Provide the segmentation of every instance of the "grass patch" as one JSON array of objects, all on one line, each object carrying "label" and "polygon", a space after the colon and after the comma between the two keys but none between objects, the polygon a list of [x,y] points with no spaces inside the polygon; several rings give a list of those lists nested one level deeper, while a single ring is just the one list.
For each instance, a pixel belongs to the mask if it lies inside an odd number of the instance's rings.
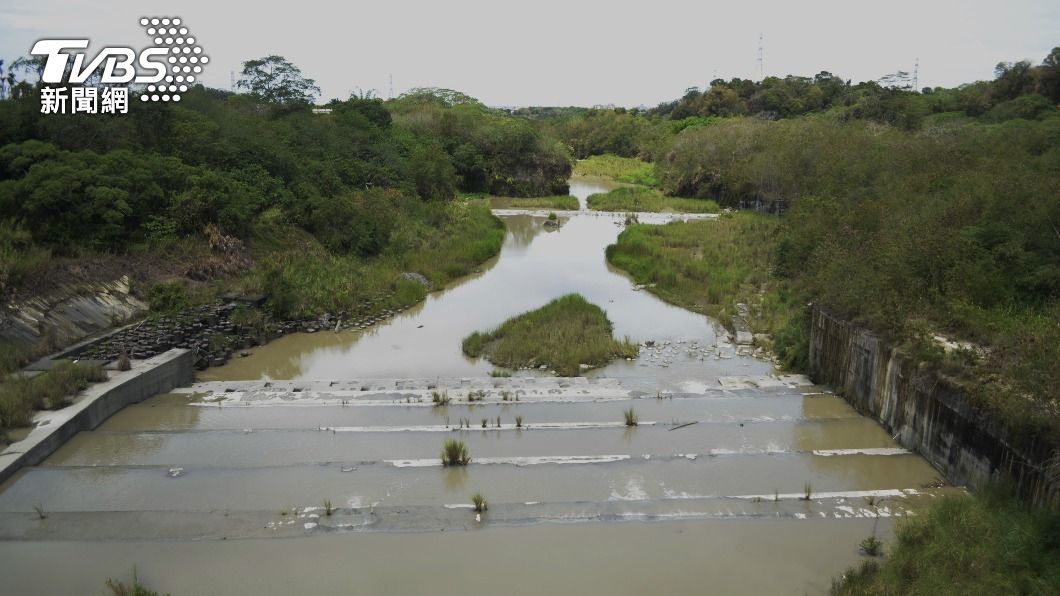
[{"label": "grass patch", "polygon": [[471,459],[466,445],[461,441],[453,439],[449,439],[444,442],[441,457],[443,466],[465,466],[470,463]]},{"label": "grass patch", "polygon": [[990,491],[972,497],[946,497],[920,516],[901,519],[896,531],[896,540],[884,562],[867,561],[858,567],[848,570],[843,579],[834,581],[831,592],[835,595],[946,594],[1060,594],[1060,510],[1031,510],[1014,498]]},{"label": "grass patch", "polygon": [[805,362],[808,349],[808,335],[801,305],[785,283],[773,275],[775,238],[780,224],[779,218],[753,213],[737,213],[709,221],[674,222],[664,225],[630,225],[606,251],[608,262],[630,274],[638,284],[647,284],[650,291],[668,302],[711,316],[728,325],[736,312],[735,303],[748,304],[750,314],[747,321],[754,331],[776,335],[773,350],[787,367],[797,368]]},{"label": "grass patch", "polygon": [[577,175],[609,177],[621,182],[651,186],[658,186],[654,165],[636,158],[621,157],[613,154],[593,155],[586,159],[576,162],[574,172]]},{"label": "grass patch", "polygon": [[474,512],[480,513],[484,512],[488,510],[488,503],[484,496],[479,493],[475,493],[471,498],[474,508]]},{"label": "grass patch", "polygon": [[582,363],[594,367],[600,366],[617,357],[634,357],[637,353],[637,346],[627,340],[619,342],[612,337],[612,326],[604,311],[576,294],[569,294],[550,302],[541,308],[513,317],[495,329],[483,333],[475,332],[463,340],[463,351],[471,357],[484,357],[494,364],[508,368],[535,367],[545,366],[564,376],[575,376],[580,373]]},{"label": "grass patch", "polygon": [[91,383],[106,380],[107,376],[99,364],[60,362],[55,364],[51,370],[33,377],[27,378],[7,376],[0,384],[0,428],[8,428],[30,425],[34,410],[62,408],[69,404],[72,397]]},{"label": "grass patch", "polygon": [[716,213],[720,209],[715,201],[707,199],[692,199],[664,196],[658,191],[642,187],[623,187],[608,192],[590,195],[587,200],[588,207],[593,210],[617,212],[669,212],[692,213]]},{"label": "grass patch", "polygon": [[490,207],[494,209],[543,209],[566,210],[577,210],[580,208],[578,199],[574,196],[566,195],[564,196],[556,196],[521,198],[513,197],[489,197]]}]

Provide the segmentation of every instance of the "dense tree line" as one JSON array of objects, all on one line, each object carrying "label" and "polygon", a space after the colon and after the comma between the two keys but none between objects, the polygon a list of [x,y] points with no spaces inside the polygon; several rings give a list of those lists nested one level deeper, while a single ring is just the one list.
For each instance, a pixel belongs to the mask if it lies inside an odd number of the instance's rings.
[{"label": "dense tree line", "polygon": [[826,113],[845,121],[865,120],[894,126],[911,131],[923,129],[943,118],[975,118],[985,122],[1001,122],[1017,118],[1032,119],[1054,110],[1060,99],[1060,48],[1055,48],[1038,66],[1026,61],[997,64],[993,81],[971,83],[950,89],[940,87],[912,89],[910,73],[898,72],[874,81],[855,83],[823,70],[812,77],[797,76],[767,77],[760,81],[739,78],[713,80],[706,89],[690,87],[682,97],[647,110],[626,109],[540,108],[516,110],[517,115],[531,119],[564,141],[579,159],[598,154],[607,153],[653,161],[668,148],[672,138],[684,130],[698,128],[730,117],[752,117],[763,120],[776,120]]},{"label": "dense tree line", "polygon": [[420,90],[388,103],[369,96],[329,102],[330,113],[312,112],[315,84],[278,55],[247,62],[239,87],[247,93],[234,93],[195,86],[177,103],[142,102],[132,96],[128,115],[40,114],[39,88],[19,82],[19,91],[0,103],[0,219],[6,263],[30,244],[58,255],[127,250],[200,234],[206,225],[216,225],[225,234],[247,239],[255,220],[266,215],[312,231],[333,250],[363,256],[377,255],[386,246],[395,218],[408,197],[431,201],[452,199],[458,190],[526,196],[563,192],[572,162],[565,148],[524,121],[444,90]]}]

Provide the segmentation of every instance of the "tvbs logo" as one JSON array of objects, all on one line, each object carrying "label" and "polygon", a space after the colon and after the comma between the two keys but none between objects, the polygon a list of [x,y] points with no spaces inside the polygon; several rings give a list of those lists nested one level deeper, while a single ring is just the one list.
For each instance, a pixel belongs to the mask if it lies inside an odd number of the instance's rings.
[{"label": "tvbs logo", "polygon": [[[180,18],[145,17],[138,21],[154,44],[137,52],[131,48],[120,46],[106,46],[90,59],[84,51],[89,45],[89,39],[43,39],[36,42],[31,51],[33,55],[46,57],[41,77],[42,87],[42,113],[54,112],[65,113],[66,88],[55,88],[50,85],[63,84],[83,85],[87,82],[92,81],[104,86],[102,94],[112,98],[116,95],[127,101],[127,88],[115,87],[129,84],[146,85],[140,96],[141,101],[178,101],[210,60]],[[99,97],[98,89],[91,87],[72,87],[70,99],[82,99],[87,95]]]}]

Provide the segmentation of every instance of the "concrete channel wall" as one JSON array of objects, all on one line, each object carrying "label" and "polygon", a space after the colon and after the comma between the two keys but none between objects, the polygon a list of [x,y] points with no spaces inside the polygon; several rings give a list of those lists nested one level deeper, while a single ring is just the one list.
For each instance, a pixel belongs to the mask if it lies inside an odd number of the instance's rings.
[{"label": "concrete channel wall", "polygon": [[69,406],[58,411],[39,412],[34,419],[36,425],[25,439],[9,445],[0,455],[0,484],[22,467],[37,465],[80,431],[94,429],[112,415],[128,405],[171,390],[176,387],[189,384],[193,381],[193,362],[191,350],[172,349],[164,353],[144,361],[135,361],[130,371],[108,371],[109,377],[107,381],[91,385]]},{"label": "concrete channel wall", "polygon": [[1048,473],[1048,461],[1058,447],[1041,440],[1014,436],[995,419],[974,408],[960,385],[932,371],[923,370],[914,362],[867,331],[816,308],[812,314],[810,346],[810,366],[813,379],[819,383],[830,385],[859,411],[878,420],[905,448],[919,452],[940,472],[947,482],[978,489],[993,481],[1012,483],[1023,498],[1033,503],[1045,503],[1060,499],[1060,486]]}]

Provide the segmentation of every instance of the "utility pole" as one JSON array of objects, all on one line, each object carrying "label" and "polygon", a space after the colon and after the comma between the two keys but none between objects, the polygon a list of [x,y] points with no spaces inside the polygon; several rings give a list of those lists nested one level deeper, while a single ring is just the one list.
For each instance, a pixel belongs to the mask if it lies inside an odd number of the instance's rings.
[{"label": "utility pole", "polygon": [[761,81],[764,77],[763,56],[763,35],[761,32],[759,36],[758,51],[757,60],[759,68],[759,77]]}]

